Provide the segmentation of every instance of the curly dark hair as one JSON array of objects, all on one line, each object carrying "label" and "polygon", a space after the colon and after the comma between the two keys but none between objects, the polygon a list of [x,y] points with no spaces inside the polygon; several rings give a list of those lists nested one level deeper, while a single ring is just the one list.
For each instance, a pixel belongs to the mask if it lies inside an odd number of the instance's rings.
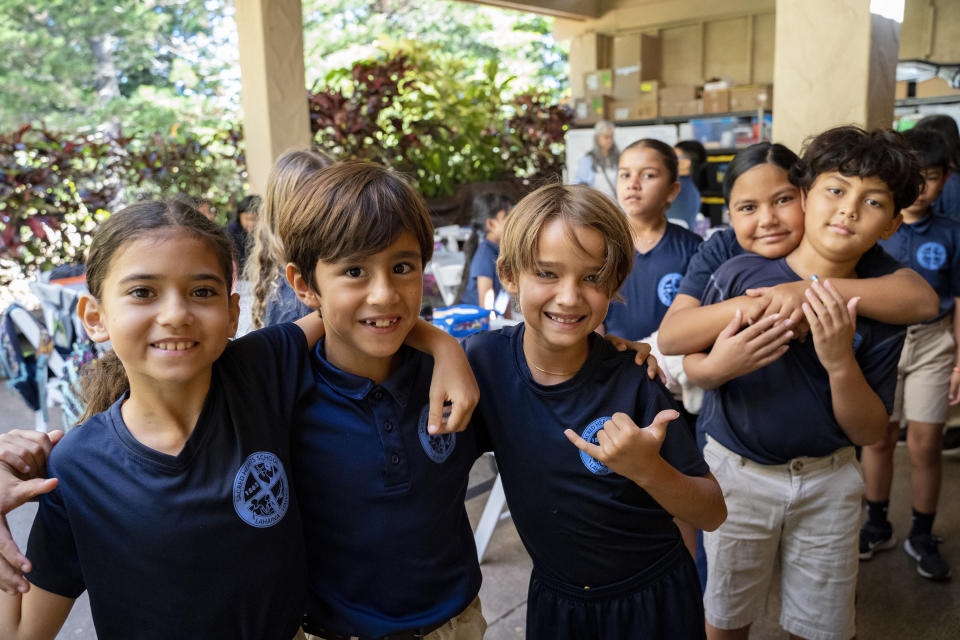
[{"label": "curly dark hair", "polygon": [[807,141],[800,160],[790,173],[790,180],[805,191],[809,190],[817,178],[823,173],[838,172],[844,176],[861,178],[876,177],[883,181],[890,189],[894,197],[895,213],[912,204],[920,193],[923,181],[917,159],[902,135],[890,129],[879,129],[869,132],[857,126],[841,126],[826,131]]}]

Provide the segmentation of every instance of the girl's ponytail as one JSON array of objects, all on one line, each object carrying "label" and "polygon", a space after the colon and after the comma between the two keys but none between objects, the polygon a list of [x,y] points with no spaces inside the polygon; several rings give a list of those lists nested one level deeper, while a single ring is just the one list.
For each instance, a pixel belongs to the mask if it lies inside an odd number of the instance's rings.
[{"label": "girl's ponytail", "polygon": [[81,399],[85,407],[85,412],[79,422],[84,422],[96,414],[107,410],[129,390],[129,383],[122,363],[114,351],[110,350],[99,358],[95,359],[84,366],[81,378]]}]

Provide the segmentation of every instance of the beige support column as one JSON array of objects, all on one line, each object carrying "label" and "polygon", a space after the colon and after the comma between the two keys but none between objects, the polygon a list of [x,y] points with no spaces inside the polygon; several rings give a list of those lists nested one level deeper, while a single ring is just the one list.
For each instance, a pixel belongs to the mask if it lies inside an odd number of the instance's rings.
[{"label": "beige support column", "polygon": [[773,139],[799,152],[804,139],[833,126],[854,124],[870,128],[891,126],[893,118],[895,76],[899,39],[899,23],[870,13],[870,0],[777,0],[774,73]]},{"label": "beige support column", "polygon": [[285,151],[309,148],[311,140],[306,96],[303,51],[302,8],[300,0],[235,0],[242,84],[241,94],[247,166],[251,193],[264,193],[268,172],[276,158]]}]

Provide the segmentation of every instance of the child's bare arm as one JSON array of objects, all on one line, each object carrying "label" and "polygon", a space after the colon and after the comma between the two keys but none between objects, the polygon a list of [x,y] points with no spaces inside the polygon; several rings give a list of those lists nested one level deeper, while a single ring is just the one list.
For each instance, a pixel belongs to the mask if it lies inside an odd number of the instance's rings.
[{"label": "child's bare arm", "polygon": [[742,296],[711,305],[701,306],[699,300],[684,294],[678,294],[667,311],[660,325],[658,335],[658,346],[663,355],[680,355],[708,350],[737,310],[747,319],[762,317],[765,303],[758,298]]},{"label": "child's bare arm", "polygon": [[[960,403],[960,368],[957,367],[960,365],[960,341],[958,341],[957,352],[951,377],[948,398],[948,404],[953,405]],[[955,298],[955,303],[953,321],[953,331],[955,339],[960,337],[960,298]]]},{"label": "child's bare arm", "polygon": [[[912,324],[926,321],[937,315],[939,308],[939,299],[930,285],[914,269],[902,268],[893,273],[881,277],[859,279],[831,278],[832,284],[844,299],[860,297],[857,314],[890,324]],[[771,299],[767,311],[780,313],[783,318],[800,309],[809,283],[802,281],[796,281],[765,288],[749,290],[748,295]]]},{"label": "child's bare arm", "polygon": [[[410,346],[433,356],[434,360],[434,367],[430,390],[430,405],[428,421],[428,433],[447,433],[464,430],[468,425],[474,409],[479,399],[479,389],[468,360],[458,341],[448,334],[424,320],[419,320],[409,334],[405,342]],[[448,400],[451,404],[449,416],[444,418],[444,405]]]},{"label": "child's bare arm", "polygon": [[309,348],[312,349],[320,339],[324,336],[325,332],[323,321],[319,312],[315,311],[295,321],[295,324],[300,327],[304,334]]},{"label": "child's bare arm", "polygon": [[700,353],[687,355],[683,362],[684,370],[691,382],[704,389],[714,389],[728,381],[761,368],[781,357],[788,350],[788,344],[794,334],[785,323],[779,322],[779,315],[775,314],[767,317],[752,325],[741,329],[743,322],[739,309],[719,336],[708,354]]},{"label": "child's bare arm", "polygon": [[630,417],[623,413],[615,413],[597,434],[599,446],[584,440],[572,430],[567,429],[564,434],[577,447],[608,466],[613,471],[631,480],[644,489],[667,511],[677,518],[701,529],[713,531],[726,519],[726,508],[721,489],[712,474],[699,477],[684,475],[661,457],[660,452],[669,422],[680,416],[676,411],[666,410],[658,413],[652,424],[645,428],[639,428]]},{"label": "child's bare arm", "polygon": [[35,587],[27,593],[12,595],[0,594],[0,638],[7,640],[54,640],[72,608],[75,600]]},{"label": "child's bare arm", "polygon": [[47,458],[54,444],[60,440],[64,432],[58,430],[46,434],[34,431],[14,430],[0,436],[0,590],[11,594],[28,591],[29,584],[22,574],[31,570],[31,564],[15,543],[7,525],[5,514],[41,494],[51,492],[57,485],[57,480],[43,478]]},{"label": "child's bare arm", "polygon": [[884,434],[888,420],[888,414],[881,400],[867,382],[853,352],[857,297],[846,303],[829,280],[821,284],[817,282],[812,283],[806,294],[807,300],[803,305],[803,310],[809,324],[816,351],[822,365],[828,373],[833,413],[839,425],[854,444],[864,446],[877,442]]}]

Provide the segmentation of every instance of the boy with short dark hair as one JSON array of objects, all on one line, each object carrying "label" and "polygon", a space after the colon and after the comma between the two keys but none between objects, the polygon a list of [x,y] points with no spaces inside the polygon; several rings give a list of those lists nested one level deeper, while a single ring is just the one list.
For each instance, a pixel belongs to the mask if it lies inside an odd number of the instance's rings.
[{"label": "boy with short dark hair", "polygon": [[884,439],[864,448],[862,459],[866,484],[868,520],[860,530],[860,559],[870,559],[876,551],[893,547],[896,542],[887,515],[893,472],[893,454],[898,439],[901,417],[908,421],[907,442],[910,451],[913,524],[903,548],[917,561],[917,572],[926,579],[939,580],[948,578],[952,571],[938,551],[939,539],[931,533],[942,479],[941,458],[943,431],[949,406],[960,402],[960,369],[955,366],[959,359],[955,337],[960,316],[954,313],[960,292],[960,222],[934,213],[931,205],[938,197],[949,174],[949,150],[945,140],[935,131],[913,129],[904,134],[920,162],[925,187],[914,203],[902,210],[904,223],[890,239],[881,242],[885,250],[901,262],[917,271],[936,291],[940,299],[939,314],[930,321],[909,327],[898,367],[897,390],[893,413]]},{"label": "boy with short dark hair", "polygon": [[702,302],[709,304],[745,293],[746,289],[799,280],[812,280],[803,308],[813,339],[793,344],[783,356],[758,370],[724,382],[708,393],[699,420],[709,439],[703,454],[726,494],[729,519],[715,531],[703,534],[709,570],[704,600],[709,638],[745,638],[765,601],[777,556],[781,559],[782,628],[803,638],[846,640],[854,635],[854,598],[857,570],[856,535],[859,527],[862,481],[853,446],[874,443],[882,437],[893,396],[894,373],[903,339],[903,329],[862,318],[855,322],[857,298],[845,301],[827,279],[854,277],[857,260],[882,237],[889,237],[900,223],[900,209],[915,201],[920,181],[919,168],[899,134],[888,131],[867,132],[855,127],[841,127],[821,133],[807,147],[795,177],[802,191],[805,233],[799,246],[783,259],[771,260],[748,254],[727,261],[712,277]]},{"label": "boy with short dark hair", "polygon": [[469,471],[479,452],[471,433],[436,434],[428,430],[428,395],[433,359],[402,344],[418,319],[424,266],[433,252],[433,230],[425,205],[413,189],[394,173],[373,163],[343,162],[314,173],[281,210],[277,228],[288,260],[287,277],[301,301],[322,313],[325,335],[312,354],[316,383],[301,403],[294,439],[294,473],[308,547],[308,590],[304,628],[308,636],[328,640],[353,637],[479,640],[486,627],[477,597],[481,578],[473,536],[464,505]]}]

